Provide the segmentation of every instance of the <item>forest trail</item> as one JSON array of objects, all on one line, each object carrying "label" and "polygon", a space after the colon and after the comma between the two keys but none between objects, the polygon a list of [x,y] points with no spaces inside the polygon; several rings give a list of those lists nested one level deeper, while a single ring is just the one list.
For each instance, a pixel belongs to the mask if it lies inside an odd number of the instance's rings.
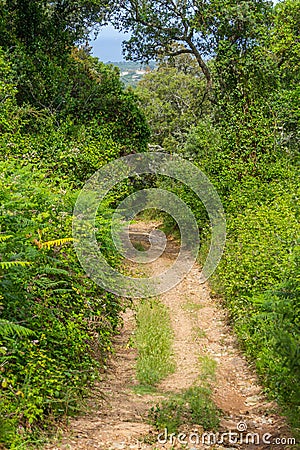
[{"label": "forest trail", "polygon": [[[285,421],[278,413],[277,404],[266,400],[254,371],[239,350],[235,337],[228,324],[226,313],[217,300],[211,298],[208,285],[199,284],[200,268],[196,263],[192,270],[181,283],[161,297],[161,301],[168,307],[174,332],[174,353],[176,361],[176,370],[159,384],[155,393],[144,393],[137,389],[138,383],[135,374],[136,349],[130,345],[135,327],[134,311],[128,309],[123,315],[124,323],[119,335],[115,339],[115,354],[110,358],[107,371],[103,376],[103,380],[96,385],[91,393],[85,413],[70,422],[68,429],[63,432],[63,437],[53,444],[45,446],[45,450],[68,449],[84,450],[101,449],[105,450],[138,449],[175,449],[179,448],[202,449],[210,448],[217,449],[284,449],[292,448],[283,443],[275,444],[275,439],[288,438],[290,434]],[[257,433],[260,437],[260,443],[233,443],[209,445],[203,444],[190,444],[185,447],[178,443],[158,443],[158,432],[148,422],[147,418],[149,409],[161,401],[171,392],[180,392],[192,386],[199,378],[199,360],[201,356],[213,358],[217,363],[215,380],[212,385],[214,402],[223,412],[219,433],[237,432],[247,429],[247,433]],[[153,272],[159,273],[171,265],[178,253],[178,245],[170,239],[164,254],[152,266]],[[131,237],[138,241],[147,240],[147,234],[155,224],[140,222],[132,226]],[[194,425],[188,432],[194,431],[200,436],[203,431],[201,427]],[[270,443],[263,443],[261,438],[265,433]]]}]

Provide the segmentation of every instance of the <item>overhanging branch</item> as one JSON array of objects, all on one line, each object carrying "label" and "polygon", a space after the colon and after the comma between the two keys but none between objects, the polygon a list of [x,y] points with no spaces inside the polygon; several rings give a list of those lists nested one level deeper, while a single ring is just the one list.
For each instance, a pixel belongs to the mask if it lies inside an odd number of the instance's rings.
[{"label": "overhanging branch", "polygon": [[182,54],[193,54],[192,50],[188,49],[182,49],[177,51],[171,52],[167,52],[167,56],[174,57],[178,56]]}]

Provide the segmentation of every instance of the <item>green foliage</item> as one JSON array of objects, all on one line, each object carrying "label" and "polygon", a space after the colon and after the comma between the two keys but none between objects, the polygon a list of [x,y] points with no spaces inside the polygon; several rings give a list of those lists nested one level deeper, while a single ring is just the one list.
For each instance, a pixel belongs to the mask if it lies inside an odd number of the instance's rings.
[{"label": "green foliage", "polygon": [[[264,33],[271,18],[271,3],[263,0],[259,1],[246,0],[238,4],[232,0],[212,0],[208,2],[191,0],[174,4],[166,0],[137,2],[133,0],[127,0],[119,4],[111,1],[112,14],[111,21],[119,28],[132,31],[131,38],[123,44],[127,57],[133,60],[148,61],[162,55],[175,56],[182,54],[190,54],[195,58],[206,80],[207,90],[212,88],[214,78],[206,61],[208,56],[221,54],[225,51],[226,57],[231,54],[244,56],[248,51],[255,47]],[[176,47],[181,43],[181,48]]]},{"label": "green foliage", "polygon": [[215,405],[211,399],[211,390],[206,387],[192,387],[185,392],[184,399],[190,404],[190,411],[192,422],[203,426],[204,430],[217,430],[219,424],[219,420],[220,412]]},{"label": "green foliage", "polygon": [[[77,148],[77,132],[79,140],[94,137],[93,145],[100,147],[95,157],[107,152],[107,147],[111,146],[113,157],[117,154],[126,154],[132,151],[144,151],[147,145],[149,130],[143,114],[138,107],[137,98],[131,90],[125,91],[119,76],[119,71],[116,67],[105,65],[89,55],[90,50],[88,46],[80,48],[74,47],[76,42],[86,36],[89,27],[95,18],[99,19],[103,4],[100,0],[71,2],[22,2],[17,0],[12,2],[1,2],[0,9],[1,24],[0,31],[2,49],[0,53],[0,129],[4,146],[9,145],[10,155],[17,149],[26,154],[29,150],[31,162],[32,153],[40,155],[40,146],[52,148],[54,154],[59,149],[67,147],[69,151],[72,144]],[[89,152],[88,148],[85,157],[85,165]],[[50,145],[44,145],[45,138]],[[102,140],[105,150],[101,150]],[[73,160],[78,158],[73,153]],[[34,142],[33,136],[39,142]]]},{"label": "green foliage", "polygon": [[[92,283],[83,272],[68,238],[71,234],[72,210],[76,193],[67,193],[67,181],[59,183],[59,179],[48,180],[46,173],[31,165],[21,168],[16,161],[1,162],[1,205],[0,224],[1,230],[8,239],[1,239],[0,250],[4,260],[13,262],[1,270],[0,285],[3,308],[0,324],[1,346],[0,364],[2,368],[0,377],[3,391],[0,403],[3,428],[11,430],[10,434],[1,434],[1,441],[7,444],[21,442],[23,438],[17,431],[31,433],[49,417],[55,418],[75,411],[86,386],[96,378],[100,366],[105,365],[105,354],[111,350],[111,336],[118,323],[118,316],[121,306],[118,300]],[[97,221],[105,226],[97,235],[109,254],[111,264],[118,264],[112,245],[106,237],[105,212]],[[17,260],[31,262],[24,268]],[[34,331],[34,337],[26,332],[25,328]]]},{"label": "green foliage", "polygon": [[[52,2],[23,1],[1,1],[0,8],[0,149],[0,284],[1,306],[0,331],[0,384],[2,389],[0,401],[0,446],[4,443],[8,449],[31,444],[37,431],[54,423],[56,419],[76,412],[87,387],[97,378],[100,368],[105,367],[106,356],[112,349],[112,336],[116,331],[122,306],[115,296],[104,291],[87,277],[80,265],[72,245],[72,212],[78,190],[86,179],[106,163],[132,151],[144,151],[147,145],[149,130],[134,93],[125,90],[120,80],[118,69],[103,64],[90,56],[88,47],[74,48],[75,43],[84,38],[103,5],[101,1]],[[112,266],[119,267],[119,260],[110,237],[111,205],[134,188],[127,181],[110,193],[104,206],[100,207],[96,218],[97,236],[107,259]]]},{"label": "green foliage", "polygon": [[[118,69],[103,64],[90,56],[88,47],[74,48],[75,43],[83,40],[94,20],[109,19],[123,29],[132,30],[132,37],[125,45],[126,54],[134,59],[148,60],[158,56],[161,60],[159,70],[147,76],[137,89],[152,129],[154,142],[193,160],[215,183],[226,208],[229,234],[224,258],[213,280],[213,288],[225,298],[239,337],[247,353],[255,360],[258,372],[272,394],[289,411],[292,423],[299,427],[299,260],[297,160],[299,156],[299,0],[284,0],[273,8],[271,2],[246,0],[238,4],[232,0],[190,1],[173,3],[165,0],[151,2],[53,1],[4,1],[0,4],[0,199],[0,288],[2,306],[0,324],[0,367],[1,399],[0,441],[13,448],[31,440],[35,430],[63,415],[76,411],[80,397],[105,363],[106,353],[111,350],[111,337],[119,323],[120,301],[93,284],[82,271],[72,246],[71,219],[75,198],[84,181],[105,163],[133,151],[146,151],[150,131],[135,92],[123,89]],[[149,301],[141,304],[137,312],[138,326],[136,341],[139,351],[138,371],[141,383],[154,384],[173,369],[171,354],[172,335],[167,312],[160,303]],[[157,428],[167,425],[173,431],[183,423],[198,422],[208,429],[217,428],[218,413],[210,398],[214,364],[202,358],[201,369],[203,385],[173,398],[151,413]],[[142,184],[128,180],[111,192],[97,216],[98,238],[110,263],[117,268],[119,261],[109,235],[111,207]],[[194,210],[205,243],[208,232],[207,217],[200,201],[182,185],[160,178],[160,185],[175,192]],[[174,222],[166,225],[174,231]],[[207,97],[213,102],[208,109]]]},{"label": "green foliage", "polygon": [[0,40],[3,46],[7,48],[14,46],[18,41],[32,53],[41,50],[46,53],[53,55],[60,55],[64,53],[66,48],[70,47],[87,36],[89,29],[95,21],[101,20],[101,15],[102,7],[106,4],[99,0],[54,1],[44,0],[2,0],[0,7]]},{"label": "green foliage", "polygon": [[[291,255],[298,238],[297,207],[296,199],[299,194],[298,188],[294,187],[294,192],[275,195],[270,203],[259,205],[254,201],[245,207],[243,211],[228,219],[228,241],[223,259],[218,269],[218,273],[222,280],[222,289],[228,298],[232,299],[238,310],[239,306],[236,302],[236,296],[242,298],[269,288],[279,283],[291,262]],[[239,204],[246,199],[239,198]],[[230,200],[235,201],[234,195]],[[237,194],[241,196],[241,191]]]},{"label": "green foliage", "polygon": [[158,404],[149,411],[149,417],[151,424],[153,424],[158,431],[160,432],[166,429],[168,430],[168,433],[177,433],[183,421],[182,418],[184,410],[184,403],[183,399],[179,397],[180,398],[172,398],[161,403],[160,405]]},{"label": "green foliage", "polygon": [[279,64],[280,70],[285,82],[288,82],[292,80],[296,81],[299,80],[299,59],[300,45],[298,37],[299,36],[300,20],[300,4],[299,0],[286,0],[275,5],[275,25],[271,37],[272,49],[275,54]]},{"label": "green foliage", "polygon": [[190,388],[182,394],[172,395],[170,396],[171,397],[155,407],[152,407],[149,413],[149,417],[151,422],[156,428],[160,432],[167,428],[169,434],[175,433],[177,434],[182,426],[191,425],[201,425],[205,431],[214,431],[218,430],[220,413],[211,399],[211,390],[207,387],[200,387],[196,386]]},{"label": "green foliage", "polygon": [[[13,53],[9,55],[17,89],[16,97],[18,104],[22,106],[30,104],[31,108],[27,108],[28,112],[24,111],[23,129],[30,134],[38,132],[49,132],[52,137],[56,129],[61,130],[71,136],[79,132],[79,139],[83,138],[83,126],[87,128],[85,134],[89,141],[93,135],[99,147],[101,145],[101,134],[104,138],[104,145],[120,145],[122,154],[126,154],[133,150],[144,151],[150,134],[143,113],[139,110],[136,95],[131,91],[125,91],[119,77],[119,70],[115,67],[109,66],[88,55],[84,50],[75,49],[66,54],[63,61],[47,54],[29,55],[26,50],[17,46]],[[112,141],[106,144],[105,138]],[[59,135],[60,140],[66,136]]]},{"label": "green foliage", "polygon": [[0,320],[0,336],[5,336],[15,334],[19,336],[19,337],[23,336],[27,336],[34,333],[33,332],[33,331],[14,323],[7,320],[1,319]]},{"label": "green foliage", "polygon": [[9,269],[10,267],[14,267],[18,265],[23,267],[30,264],[29,262],[21,261],[1,261],[0,264],[0,269]]},{"label": "green foliage", "polygon": [[[28,62],[31,57],[24,53],[24,61],[15,54],[9,55],[10,63],[7,56],[2,52],[0,56],[2,63],[3,81],[2,94],[4,99],[0,105],[3,109],[1,116],[2,128],[0,136],[1,154],[3,158],[12,157],[21,158],[24,163],[32,163],[61,175],[77,184],[85,180],[104,164],[122,155],[135,151],[144,151],[147,145],[149,130],[144,117],[138,108],[137,99],[134,93],[123,89],[117,69],[106,65],[78,50],[74,49],[71,55],[67,55],[64,65],[57,65],[56,60],[46,56],[55,69],[48,71],[49,66],[39,67],[34,63]],[[22,106],[18,108],[17,100]],[[27,95],[22,94],[22,88]],[[31,104],[24,105],[24,101]]]},{"label": "green foliage", "polygon": [[299,363],[299,349],[300,337],[299,314],[300,303],[299,290],[299,246],[290,250],[288,263],[280,266],[285,268],[282,278],[286,281],[273,283],[269,290],[262,293],[254,292],[242,301],[239,296],[239,311],[236,311],[238,303],[231,301],[230,306],[238,316],[236,323],[236,329],[247,352],[255,361],[258,372],[268,389],[270,396],[278,400],[284,407],[293,425],[299,428],[299,403],[300,399],[299,380],[300,376]]},{"label": "green foliage", "polygon": [[[0,325],[0,382],[2,389],[0,401],[0,442],[11,448],[33,441],[37,430],[47,427],[60,417],[75,413],[87,388],[97,377],[101,367],[105,367],[106,355],[113,349],[111,340],[119,322],[119,314],[122,307],[119,300],[96,285],[87,277],[80,265],[72,245],[72,211],[78,191],[84,181],[104,164],[133,150],[145,150],[149,133],[144,117],[138,108],[135,94],[124,90],[117,70],[107,66],[88,56],[84,51],[67,49],[60,55],[42,50],[32,36],[30,45],[25,47],[21,38],[14,35],[6,39],[16,39],[16,45],[8,52],[0,51],[0,199],[0,291],[2,303]],[[109,234],[112,211],[109,207],[133,189],[127,181],[110,193],[104,206],[100,208],[96,219],[97,237],[110,264],[117,268],[120,262]],[[22,3],[16,3],[16,16]]]},{"label": "green foliage", "polygon": [[174,371],[174,364],[172,354],[172,344],[173,338],[172,333],[172,329],[167,308],[161,303],[156,300],[147,299],[138,306],[136,315],[137,327],[135,334],[135,342],[138,350],[137,369],[137,377],[140,383],[147,385],[155,385],[169,374]]},{"label": "green foliage", "polygon": [[287,412],[293,425],[299,428],[299,404],[300,398],[299,379],[300,375],[299,358],[300,330],[299,323],[299,266],[297,279],[292,279],[278,286],[273,290],[258,298],[252,300],[257,303],[257,311],[249,325],[248,332],[250,338],[249,340],[248,351],[251,356],[255,355],[257,359],[257,370],[264,380],[272,396],[278,399],[283,404],[288,406]]},{"label": "green foliage", "polygon": [[[190,74],[169,65],[161,66],[155,71],[146,75],[139,84],[136,90],[147,119],[152,131],[152,141],[168,150],[178,147],[182,147],[188,133],[191,127],[196,125],[207,106],[202,104],[205,87],[202,77],[197,74]],[[185,67],[194,60],[187,61]]]},{"label": "green foliage", "polygon": [[8,62],[2,49],[0,48],[0,133],[11,131],[15,131],[15,126],[17,125],[16,112],[16,87],[13,78],[13,72],[11,68],[11,64]]}]

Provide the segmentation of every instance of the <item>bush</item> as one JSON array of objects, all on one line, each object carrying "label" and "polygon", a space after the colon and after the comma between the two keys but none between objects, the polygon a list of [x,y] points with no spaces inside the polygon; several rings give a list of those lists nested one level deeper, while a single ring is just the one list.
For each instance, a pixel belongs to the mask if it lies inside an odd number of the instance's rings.
[{"label": "bush", "polygon": [[300,188],[291,181],[287,183],[265,185],[257,183],[250,190],[248,185],[238,189],[228,198],[228,208],[231,213],[228,217],[228,237],[224,256],[212,281],[213,289],[224,297],[234,322],[234,326],[242,345],[248,354],[255,362],[258,371],[271,397],[275,398],[285,409],[295,427],[299,426],[299,406],[300,393],[298,388],[300,378],[299,363],[299,341],[300,337],[299,318],[299,230],[298,225],[299,209],[298,200]]},{"label": "bush", "polygon": [[[104,291],[87,278],[78,261],[71,243],[72,209],[76,192],[68,193],[68,183],[59,182],[55,177],[50,181],[45,172],[32,166],[20,167],[15,161],[0,162],[1,175],[0,180],[1,203],[0,224],[1,233],[11,237],[0,243],[2,261],[25,261],[31,264],[25,267],[17,265],[1,269],[0,280],[2,317],[32,330],[33,335],[20,338],[16,333],[0,336],[0,357],[2,393],[0,404],[3,430],[10,429],[10,433],[3,432],[0,441],[7,443],[22,441],[18,431],[33,432],[37,425],[42,425],[48,417],[55,418],[75,411],[87,385],[95,380],[100,367],[104,365],[107,352],[111,351],[111,337],[119,322],[120,303],[114,296]],[[107,239],[106,228],[98,237],[108,251],[111,263],[117,265],[113,247]],[[104,222],[107,212],[100,214],[98,221]]]},{"label": "bush", "polygon": [[299,427],[300,379],[299,351],[300,345],[300,308],[299,247],[294,249],[290,261],[290,265],[287,270],[286,281],[274,286],[268,291],[262,294],[253,295],[250,302],[253,306],[252,313],[238,323],[236,327],[248,354],[255,360],[258,372],[267,387],[269,394],[284,406],[292,424],[295,428]]},{"label": "bush", "polygon": [[[247,298],[255,293],[269,289],[281,281],[291,262],[291,253],[297,242],[297,201],[299,188],[294,187],[294,193],[291,187],[290,192],[277,194],[273,192],[273,198],[268,205],[249,201],[244,210],[228,217],[228,238],[225,253],[217,271],[223,291],[229,301],[236,302],[237,295],[242,301],[243,297],[247,306]],[[248,199],[242,198],[242,193],[240,190],[237,206]],[[235,314],[240,317],[239,308],[237,304]],[[234,195],[231,199],[232,208],[235,201]],[[245,313],[242,308],[241,314]]]}]

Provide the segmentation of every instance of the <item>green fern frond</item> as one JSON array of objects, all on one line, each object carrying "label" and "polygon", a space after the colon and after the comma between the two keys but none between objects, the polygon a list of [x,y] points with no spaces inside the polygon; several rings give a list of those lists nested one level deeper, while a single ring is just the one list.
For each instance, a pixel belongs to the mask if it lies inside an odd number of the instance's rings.
[{"label": "green fern frond", "polygon": [[20,337],[25,337],[33,334],[33,331],[27,328],[9,321],[4,319],[0,319],[0,336],[4,337],[5,336],[13,334],[16,334]]},{"label": "green fern frond", "polygon": [[12,237],[12,235],[0,235],[0,243],[3,242],[4,242]]},{"label": "green fern frond", "polygon": [[74,241],[74,239],[72,238],[61,238],[63,239],[59,239],[45,242],[41,243],[41,248],[47,248],[48,250],[53,247],[58,246],[65,245],[63,244],[69,243]]},{"label": "green fern frond", "polygon": [[38,271],[39,274],[56,275],[68,276],[70,275],[68,271],[63,269],[58,268],[49,266],[42,266]]},{"label": "green fern frond", "polygon": [[20,266],[24,267],[29,265],[32,263],[25,261],[1,261],[0,264],[0,269],[8,269],[12,267],[19,266]]}]

